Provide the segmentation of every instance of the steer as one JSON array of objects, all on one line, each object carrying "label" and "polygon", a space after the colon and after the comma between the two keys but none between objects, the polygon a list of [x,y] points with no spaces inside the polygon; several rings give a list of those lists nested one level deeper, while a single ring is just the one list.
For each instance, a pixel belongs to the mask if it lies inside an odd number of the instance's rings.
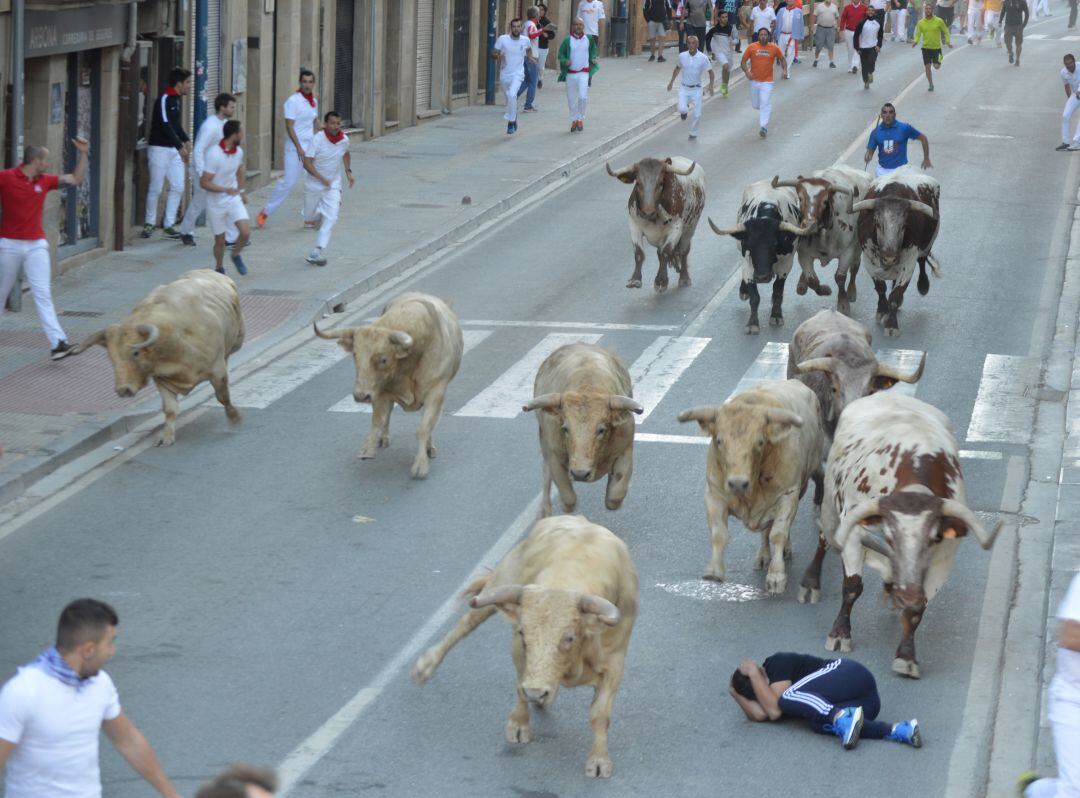
[{"label": "steer", "polygon": [[626,545],[616,535],[580,516],[554,516],[537,522],[527,538],[510,551],[492,572],[475,580],[466,591],[472,609],[441,642],[427,650],[415,663],[411,677],[420,684],[428,681],[452,647],[499,610],[512,625],[511,652],[517,672],[517,701],[504,730],[510,743],[528,743],[533,736],[529,725],[530,703],[540,709],[552,705],[560,687],[594,686],[589,714],[594,740],[585,767],[587,777],[610,778],[613,768],[606,744],[612,705],[622,677],[626,653],[636,615],[638,578]]},{"label": "steer", "polygon": [[777,176],[770,182],[763,181],[750,184],[744,190],[736,226],[728,229],[719,229],[710,217],[709,223],[715,233],[721,236],[729,235],[735,238],[744,257],[740,287],[740,298],[750,302],[750,316],[745,330],[747,334],[758,334],[760,330],[758,311],[760,300],[757,284],[773,282],[770,325],[783,326],[782,304],[785,281],[792,268],[796,239],[812,230],[812,226],[803,224],[802,220],[809,208],[809,201],[806,191],[800,186],[781,186]]},{"label": "steer", "polygon": [[632,165],[614,171],[606,164],[607,171],[612,176],[633,187],[628,203],[629,224],[635,259],[634,271],[626,287],[639,289],[642,285],[642,266],[645,258],[644,241],[656,248],[659,264],[653,288],[660,293],[668,288],[667,268],[672,266],[678,274],[680,287],[691,285],[688,258],[693,236],[705,202],[705,177],[703,168],[694,161],[681,157],[663,159],[645,158]]},{"label": "steer", "polygon": [[236,285],[231,279],[207,269],[189,271],[173,282],[157,287],[137,305],[124,321],[93,333],[73,348],[72,354],[77,354],[98,343],[107,350],[115,372],[115,391],[121,397],[132,397],[152,379],[160,393],[165,419],[164,428],[156,443],[160,446],[172,445],[175,440],[175,421],[178,410],[178,395],[186,395],[204,381],[210,382],[231,423],[238,423],[242,417],[230,400],[227,366],[228,357],[240,349],[244,339],[245,328]]},{"label": "steer", "polygon": [[[877,320],[885,326],[886,335],[899,335],[897,312],[903,302],[905,292],[917,261],[920,271],[917,286],[920,295],[926,295],[929,290],[929,279],[926,273],[927,262],[936,277],[941,275],[940,265],[930,252],[939,230],[939,206],[940,186],[936,180],[911,168],[903,168],[893,173],[879,178],[872,182],[863,200],[855,203],[852,210],[859,214],[857,225],[858,238],[878,295]],[[892,281],[892,289],[886,297],[886,281]]]},{"label": "steer", "polygon": [[897,609],[901,610],[902,637],[892,665],[894,672],[916,679],[921,675],[915,656],[914,635],[929,602],[944,584],[961,537],[971,531],[985,550],[990,548],[1001,527],[1000,521],[990,533],[968,507],[957,445],[948,419],[939,409],[906,395],[882,392],[857,400],[844,409],[829,456],[825,481],[827,496],[821,515],[821,528],[832,545],[842,553],[844,571],[842,606],[825,643],[828,650],[850,652],[852,643],[850,613],[863,588],[862,572],[864,561],[883,575],[884,589]]},{"label": "steer", "polygon": [[342,349],[352,354],[356,369],[353,397],[356,402],[372,404],[372,427],[358,454],[359,459],[374,459],[377,449],[389,446],[389,420],[395,402],[409,412],[424,409],[417,433],[418,449],[411,471],[412,478],[425,478],[437,450],[431,437],[441,415],[447,387],[458,371],[464,348],[463,337],[457,317],[442,299],[418,293],[405,293],[387,303],[382,313],[370,326],[341,328],[323,332],[314,326],[316,335],[325,339],[337,339]]},{"label": "steer", "polygon": [[815,482],[815,505],[820,506],[824,440],[816,395],[798,380],[765,382],[738,395],[723,405],[700,407],[681,412],[679,422],[696,421],[712,439],[707,459],[705,501],[708,521],[711,531],[712,553],[704,578],[722,582],[725,576],[724,553],[728,537],[728,516],[735,515],[750,531],[762,534],[762,543],[754,566],[759,569],[768,564],[766,587],[770,593],[782,594],[786,587],[785,556],[790,557],[789,531],[810,478]]},{"label": "steer", "polygon": [[617,355],[595,344],[573,343],[559,348],[544,360],[535,379],[533,400],[523,407],[526,412],[538,410],[539,437],[543,464],[542,517],[552,513],[550,493],[552,481],[556,484],[564,512],[573,513],[577,500],[571,481],[592,482],[608,476],[604,503],[609,510],[618,510],[627,494],[632,473],[635,424],[630,413],[642,414],[644,408],[632,399],[632,383],[626,367]]}]

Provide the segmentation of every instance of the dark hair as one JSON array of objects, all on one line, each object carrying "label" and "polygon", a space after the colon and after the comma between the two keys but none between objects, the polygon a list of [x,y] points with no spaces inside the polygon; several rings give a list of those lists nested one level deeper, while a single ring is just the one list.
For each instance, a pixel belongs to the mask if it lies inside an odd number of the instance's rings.
[{"label": "dark hair", "polygon": [[1066,59],[1071,59],[1075,61],[1075,56],[1071,53],[1069,53],[1065,55],[1063,60]]},{"label": "dark hair", "polygon": [[246,787],[250,785],[257,786],[271,793],[276,791],[278,784],[277,777],[271,769],[242,764],[235,764],[226,769],[211,782],[203,786],[196,794],[196,798],[246,798],[247,794]]},{"label": "dark hair", "polygon": [[177,67],[172,69],[169,73],[167,82],[169,87],[174,87],[190,78],[191,74],[189,70],[179,67]]},{"label": "dark hair", "polygon": [[314,79],[315,75],[313,71],[305,67],[300,69],[299,74],[298,80],[302,81],[304,77],[309,76]]},{"label": "dark hair", "polygon": [[515,22],[520,23],[518,24],[522,23],[522,19],[519,17],[515,17],[511,19],[509,23],[510,27],[512,27]]},{"label": "dark hair", "polygon": [[231,119],[226,121],[223,127],[223,138],[228,138],[241,130],[241,124],[239,120]]},{"label": "dark hair", "polygon": [[225,107],[232,102],[236,102],[236,98],[232,94],[226,93],[221,93],[214,99],[214,108],[215,112]]},{"label": "dark hair", "polygon": [[46,147],[39,145],[29,145],[25,147],[23,155],[23,163],[28,164],[40,157],[46,152]]},{"label": "dark hair", "polygon": [[545,12],[549,9],[545,3],[538,3],[536,7],[539,9],[539,8],[543,8]]},{"label": "dark hair", "polygon": [[895,107],[892,103],[888,102],[887,102],[882,105],[882,112],[886,109],[891,109],[895,114]]},{"label": "dark hair", "polygon": [[60,652],[69,652],[86,641],[99,641],[108,627],[118,626],[118,616],[115,610],[107,603],[92,598],[83,598],[71,602],[63,609],[58,622],[56,646]]},{"label": "dark hair", "polygon": [[749,677],[736,668],[731,678],[731,686],[737,694],[749,700],[756,700],[756,696],[754,692],[752,684]]},{"label": "dark hair", "polygon": [[323,119],[324,123],[329,122],[330,118],[335,117],[342,120],[341,114],[335,110],[330,110],[325,114]]}]

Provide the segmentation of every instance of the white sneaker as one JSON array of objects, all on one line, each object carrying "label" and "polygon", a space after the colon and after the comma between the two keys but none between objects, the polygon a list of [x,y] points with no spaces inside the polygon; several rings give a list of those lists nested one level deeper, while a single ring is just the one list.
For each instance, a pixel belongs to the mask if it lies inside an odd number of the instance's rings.
[{"label": "white sneaker", "polygon": [[1074,141],[1067,149],[1067,151],[1072,152],[1080,151],[1080,141]]},{"label": "white sneaker", "polygon": [[326,265],[327,261],[323,255],[321,247],[315,247],[306,259],[306,262],[313,265],[320,266]]}]

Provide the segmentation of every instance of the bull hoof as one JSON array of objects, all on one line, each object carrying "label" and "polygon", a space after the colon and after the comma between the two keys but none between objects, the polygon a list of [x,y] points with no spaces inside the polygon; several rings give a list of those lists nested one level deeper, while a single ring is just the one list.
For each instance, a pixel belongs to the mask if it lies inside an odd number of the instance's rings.
[{"label": "bull hoof", "polygon": [[826,285],[819,285],[815,289],[816,294],[819,296],[830,296],[832,292],[831,288]]},{"label": "bull hoof", "polygon": [[725,578],[725,572],[723,567],[717,568],[710,566],[702,577],[704,580],[716,582],[723,582]]},{"label": "bull hoof", "polygon": [[616,511],[620,509],[623,503],[623,499],[615,500],[609,500],[605,499],[605,507],[610,511]]},{"label": "bull hoof", "polygon": [[230,405],[225,410],[227,418],[230,424],[239,424],[242,420],[241,414],[235,407]]},{"label": "bull hoof", "polygon": [[691,278],[687,275],[683,274],[680,278],[678,283],[679,287],[690,287],[692,284]]},{"label": "bull hoof", "polygon": [[390,445],[390,438],[389,434],[380,434],[377,440],[377,448],[388,448]]},{"label": "bull hoof", "polygon": [[410,473],[412,478],[417,479],[423,479],[428,476],[430,465],[428,458],[424,457],[425,458],[417,458],[412,467]]},{"label": "bull hoof", "polygon": [[924,274],[921,274],[917,282],[917,289],[920,295],[924,295],[928,294],[930,284],[928,276]]},{"label": "bull hoof", "polygon": [[782,316],[770,316],[770,326],[776,327],[780,327],[784,326],[784,320]]},{"label": "bull hoof", "polygon": [[887,313],[880,313],[880,312],[876,314],[876,320],[878,324],[883,325],[885,324],[887,319],[888,315]]},{"label": "bull hoof", "polygon": [[755,324],[748,324],[745,329],[746,334],[751,335],[756,335],[760,333],[760,329],[759,325]]},{"label": "bull hoof", "polygon": [[365,446],[357,453],[357,458],[363,460],[374,459],[376,453],[375,449],[369,446]]},{"label": "bull hoof", "polygon": [[820,600],[820,588],[812,588],[805,586],[800,586],[798,596],[798,602],[802,604],[807,603],[808,598],[810,604],[817,604]]},{"label": "bull hoof", "polygon": [[593,755],[588,758],[585,768],[585,773],[588,778],[610,778],[613,772],[613,764],[611,760],[608,756],[599,756]]},{"label": "bull hoof", "polygon": [[850,637],[839,637],[828,635],[826,641],[826,650],[831,651],[850,652],[852,649],[852,642]]},{"label": "bull hoof", "polygon": [[665,282],[656,281],[654,284],[654,289],[655,293],[659,294],[663,294],[668,289],[668,284],[665,280]]},{"label": "bull hoof", "polygon": [[919,679],[921,675],[918,663],[913,660],[908,660],[900,658],[895,658],[892,664],[892,670],[896,673],[903,676],[914,679]]},{"label": "bull hoof", "polygon": [[575,512],[576,508],[576,497],[569,501],[565,500],[560,497],[560,504],[565,514],[571,514]]},{"label": "bull hoof", "polygon": [[898,327],[892,326],[894,327],[886,326],[885,332],[887,336],[891,337],[895,337],[900,335],[900,331]]},{"label": "bull hoof", "polygon": [[175,433],[170,431],[163,431],[155,442],[155,446],[164,447],[173,445],[175,442]]},{"label": "bull hoof", "polygon": [[781,573],[779,574],[767,574],[766,579],[766,589],[769,594],[778,595],[785,593],[787,579],[786,574]]},{"label": "bull hoof", "polygon": [[793,552],[791,547],[790,542],[784,547],[783,557],[785,561],[791,561],[793,558]]},{"label": "bull hoof", "polygon": [[642,288],[642,283],[641,279],[633,278],[626,283],[626,288]]},{"label": "bull hoof", "polygon": [[806,294],[808,285],[805,276],[801,276],[798,281],[796,289],[796,293],[801,296]]},{"label": "bull hoof", "polygon": [[528,723],[520,724],[512,719],[508,721],[505,730],[506,740],[511,743],[522,744],[528,744],[531,740],[531,730]]},{"label": "bull hoof", "polygon": [[426,451],[429,458],[435,458],[438,452],[437,448],[432,444],[431,444],[426,447]]},{"label": "bull hoof", "polygon": [[425,684],[433,675],[438,665],[437,658],[432,649],[430,649],[418,658],[411,671],[411,679],[418,684]]}]

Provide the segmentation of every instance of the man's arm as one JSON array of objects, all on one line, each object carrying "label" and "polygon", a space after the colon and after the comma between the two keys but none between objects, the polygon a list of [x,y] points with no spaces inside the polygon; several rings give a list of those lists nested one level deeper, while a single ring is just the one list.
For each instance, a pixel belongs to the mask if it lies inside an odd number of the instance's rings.
[{"label": "man's arm", "polygon": [[788,68],[788,63],[782,52],[778,59],[781,65],[782,69],[782,78],[786,79],[789,77]]},{"label": "man's arm", "polygon": [[[1080,621],[1070,620],[1065,620],[1062,624],[1059,631],[1059,644],[1061,648],[1076,652],[1080,652]],[[2,765],[2,751],[0,751],[0,765]]]},{"label": "man's arm", "polygon": [[715,76],[714,71],[711,67],[708,71],[709,79],[709,93],[711,97],[714,93],[714,88]]},{"label": "man's arm", "polygon": [[756,722],[764,722],[768,721],[768,717],[758,702],[747,699],[738,693],[729,685],[728,691],[731,696],[737,703],[749,720]]},{"label": "man's arm", "polygon": [[928,139],[925,134],[920,134],[917,139],[922,144],[923,152],[923,158],[922,167],[924,170],[932,167],[929,154],[929,144]]},{"label": "man's arm", "polygon": [[782,714],[778,704],[778,699],[759,669],[753,668],[748,675],[758,703],[763,709],[769,720],[778,720]]},{"label": "man's arm", "polygon": [[1022,23],[1021,28],[1023,29],[1028,23],[1030,13],[1026,0],[1022,4]]},{"label": "man's arm", "polygon": [[6,762],[15,748],[16,744],[0,738],[0,772],[2,772],[6,764]]},{"label": "man's arm", "polygon": [[200,176],[200,186],[205,190],[212,193],[220,193],[229,194],[234,196],[240,193],[240,188],[225,187],[212,183],[214,173],[207,171]]},{"label": "man's arm", "polygon": [[205,154],[209,145],[217,143],[210,140],[212,135],[211,126],[204,123],[197,132],[192,153],[192,158],[196,174],[201,175],[204,170],[205,162]]},{"label": "man's arm", "polygon": [[146,738],[123,713],[115,718],[102,723],[102,728],[118,751],[133,769],[166,798],[180,798],[180,795],[171,784]]},{"label": "man's arm", "polygon": [[295,131],[295,120],[286,118],[285,123],[288,138],[291,140],[299,156],[301,163],[303,163],[304,151],[300,143],[297,135]]},{"label": "man's arm", "polygon": [[674,82],[676,78],[680,72],[680,68],[678,64],[674,68],[671,78],[667,87],[667,90],[670,91],[673,87]]},{"label": "man's arm", "polygon": [[79,153],[79,157],[73,173],[60,175],[59,181],[61,185],[78,186],[83,182],[88,165],[88,161],[89,141],[80,137],[71,140]]},{"label": "man's arm", "polygon": [[347,151],[343,157],[343,162],[350,189],[355,183],[351,168],[351,154]]},{"label": "man's arm", "polygon": [[305,170],[325,186],[329,188],[332,183],[318,172],[315,166],[313,157],[305,155],[302,160]]},{"label": "man's arm", "polygon": [[1067,99],[1071,97],[1073,93],[1070,85],[1066,83],[1067,84],[1063,84],[1065,95]]}]

